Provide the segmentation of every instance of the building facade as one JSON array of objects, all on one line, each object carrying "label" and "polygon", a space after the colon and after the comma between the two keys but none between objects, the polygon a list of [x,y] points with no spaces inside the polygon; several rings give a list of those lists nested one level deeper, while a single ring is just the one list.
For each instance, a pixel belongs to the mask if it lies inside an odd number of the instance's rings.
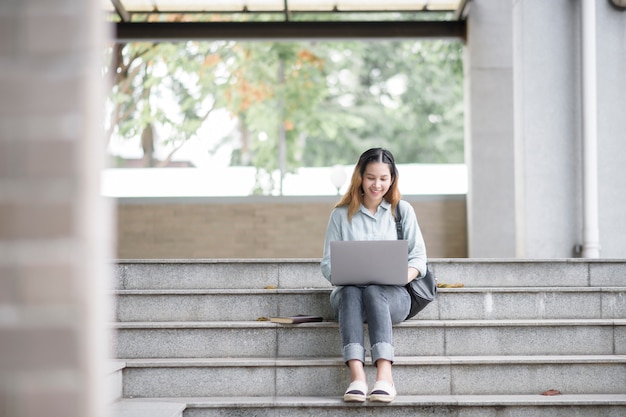
[{"label": "building facade", "polygon": [[608,0],[577,1],[563,0],[528,0],[518,1],[476,0],[471,2],[468,24],[466,71],[466,160],[469,172],[468,211],[468,239],[469,257],[565,258],[582,256],[585,242],[599,245],[597,256],[605,258],[623,258],[626,254],[626,218],[622,214],[625,203],[626,177],[623,170],[626,165],[626,90],[626,12],[614,8]]},{"label": "building facade", "polygon": [[[107,266],[113,252],[113,214],[99,194],[99,173],[102,168],[101,109],[103,98],[99,61],[108,37],[99,1],[69,0],[4,1],[0,5],[0,323],[0,401],[2,416],[82,417],[103,415],[101,380],[104,354],[105,289],[110,276]],[[468,20],[466,80],[467,88],[467,160],[470,172],[467,212],[469,257],[561,258],[580,255],[577,248],[588,243],[592,256],[597,243],[599,257],[624,258],[626,254],[625,226],[626,154],[626,13],[613,8],[606,0],[472,0]]]}]

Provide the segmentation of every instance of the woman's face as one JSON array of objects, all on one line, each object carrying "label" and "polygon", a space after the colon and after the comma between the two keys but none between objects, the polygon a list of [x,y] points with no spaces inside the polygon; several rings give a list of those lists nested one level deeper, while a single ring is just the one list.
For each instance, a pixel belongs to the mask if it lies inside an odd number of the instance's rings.
[{"label": "woman's face", "polygon": [[370,162],[366,167],[362,177],[362,181],[361,185],[363,189],[365,199],[374,202],[380,202],[391,186],[392,180],[390,169],[388,164],[381,162]]}]

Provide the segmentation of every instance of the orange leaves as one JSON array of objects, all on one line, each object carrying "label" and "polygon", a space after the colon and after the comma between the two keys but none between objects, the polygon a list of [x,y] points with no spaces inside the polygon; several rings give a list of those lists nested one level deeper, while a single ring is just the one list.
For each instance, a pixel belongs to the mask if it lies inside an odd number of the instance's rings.
[{"label": "orange leaves", "polygon": [[246,80],[242,75],[241,70],[235,73],[237,81],[231,84],[232,87],[224,93],[229,102],[235,102],[235,111],[240,112],[244,112],[249,109],[252,105],[263,101],[272,95],[272,90],[270,86],[264,83],[256,85]]},{"label": "orange leaves", "polygon": [[[299,61],[302,61],[310,64],[318,68],[318,69],[322,69],[324,63],[323,59],[314,54],[307,49],[303,49],[298,52],[297,56]],[[297,64],[299,66],[302,64],[298,61]]]},{"label": "orange leaves", "polygon": [[[320,70],[323,66],[324,60],[314,53],[312,49],[305,48],[301,46],[281,45],[281,48],[268,48],[262,44],[249,45],[237,43],[230,47],[235,56],[231,59],[222,56],[222,61],[217,57],[206,57],[205,65],[223,64],[230,70],[229,81],[224,87],[222,94],[228,104],[229,109],[235,113],[245,113],[257,105],[280,98],[287,108],[309,108],[315,105],[320,90],[315,81],[320,79]],[[284,123],[285,131],[292,131],[297,129],[298,121],[292,119]]]},{"label": "orange leaves", "polygon": [[217,65],[222,60],[220,55],[216,54],[209,54],[205,56],[202,66],[207,67],[211,67]]}]

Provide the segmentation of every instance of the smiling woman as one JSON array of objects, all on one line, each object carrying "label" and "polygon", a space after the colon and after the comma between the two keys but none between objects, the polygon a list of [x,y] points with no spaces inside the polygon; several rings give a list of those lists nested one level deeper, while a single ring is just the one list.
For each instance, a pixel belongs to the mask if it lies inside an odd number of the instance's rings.
[{"label": "smiling woman", "polygon": [[408,317],[411,301],[404,285],[418,277],[426,275],[426,248],[414,210],[408,202],[400,200],[401,195],[398,188],[399,174],[392,153],[382,148],[372,148],[361,154],[355,167],[349,188],[331,212],[326,231],[321,269],[325,278],[332,282],[331,258],[333,254],[331,244],[338,241],[396,240],[400,238],[396,222],[401,225],[403,239],[407,241],[408,259],[404,257],[405,280],[403,285],[358,284],[354,282],[336,286],[330,296],[330,302],[338,321],[344,362],[350,371],[351,381],[343,397],[346,402],[365,402],[368,390],[364,367],[365,355],[363,323],[367,323],[371,347],[370,352],[372,363],[376,368],[376,381],[368,396],[372,402],[392,402],[397,395],[392,375],[392,366],[394,359],[394,349],[392,339],[392,323],[400,323]]}]

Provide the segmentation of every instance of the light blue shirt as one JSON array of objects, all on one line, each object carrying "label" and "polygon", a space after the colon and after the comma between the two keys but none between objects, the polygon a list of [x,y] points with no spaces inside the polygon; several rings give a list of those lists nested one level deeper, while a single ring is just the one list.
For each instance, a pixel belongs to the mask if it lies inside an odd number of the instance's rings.
[{"label": "light blue shirt", "polygon": [[[330,242],[338,240],[393,240],[397,239],[396,223],[391,211],[391,204],[384,199],[377,209],[377,213],[373,215],[362,205],[349,222],[348,217],[348,206],[336,207],[331,213],[326,233],[323,257],[321,263],[321,268],[323,276],[330,281],[331,272],[330,259]],[[426,250],[422,234],[413,208],[408,202],[401,200],[396,209],[401,213],[404,239],[408,241],[408,267],[413,267],[419,271],[419,276],[425,276],[427,257]]]}]

